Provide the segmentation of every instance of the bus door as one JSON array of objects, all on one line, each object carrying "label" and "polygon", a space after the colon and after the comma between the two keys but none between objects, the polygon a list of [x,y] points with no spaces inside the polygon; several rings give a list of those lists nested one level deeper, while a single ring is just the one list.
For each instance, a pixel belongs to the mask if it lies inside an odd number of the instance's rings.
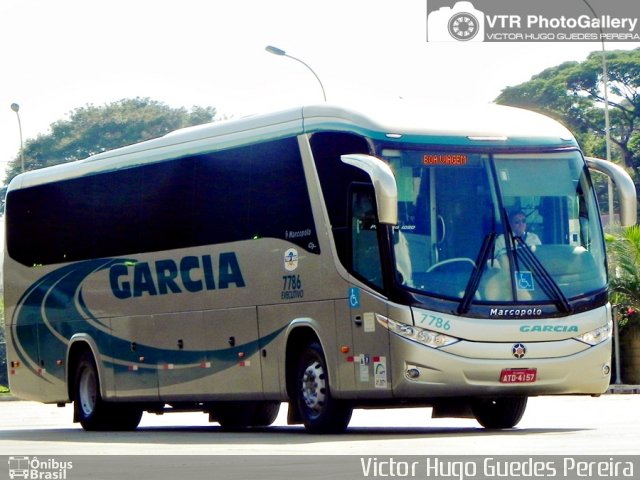
[{"label": "bus door", "polygon": [[[350,190],[351,270],[358,282],[354,282],[348,293],[348,298],[353,342],[352,347],[352,355],[348,358],[354,362],[355,385],[357,391],[367,391],[367,396],[383,397],[390,396],[390,380],[388,371],[389,351],[388,331],[378,323],[378,316],[388,317],[387,301],[377,292],[383,291],[383,273],[378,228],[385,228],[377,223],[374,189],[370,185],[353,184]],[[362,281],[371,288],[362,288],[358,286]]]},{"label": "bus door", "polygon": [[391,395],[391,381],[389,367],[390,356],[388,330],[379,323],[380,315],[384,318],[388,317],[388,307],[381,297],[358,287],[352,287],[349,300],[352,336],[352,354],[348,359],[354,363],[354,370],[356,390],[361,391],[366,391],[368,397],[386,397]]}]

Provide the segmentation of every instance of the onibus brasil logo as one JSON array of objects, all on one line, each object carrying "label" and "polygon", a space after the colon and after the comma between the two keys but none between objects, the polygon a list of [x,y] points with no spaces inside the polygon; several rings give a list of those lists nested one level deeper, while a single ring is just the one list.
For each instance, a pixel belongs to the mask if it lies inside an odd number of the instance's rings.
[{"label": "onibus brasil logo", "polygon": [[20,456],[10,456],[8,462],[9,478],[12,479],[55,480],[64,480],[68,478],[67,472],[73,468],[72,461],[60,461],[52,458],[42,459],[38,459],[38,457]]}]

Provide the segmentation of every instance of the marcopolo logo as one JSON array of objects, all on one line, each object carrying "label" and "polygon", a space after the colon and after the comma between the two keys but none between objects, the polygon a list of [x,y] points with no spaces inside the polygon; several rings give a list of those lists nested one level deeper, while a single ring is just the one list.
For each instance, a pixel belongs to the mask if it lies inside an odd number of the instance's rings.
[{"label": "marcopolo logo", "polygon": [[534,2],[527,0],[480,0],[466,1],[444,0],[427,0],[427,41],[432,42],[496,42],[515,41],[519,42],[562,41],[640,41],[640,13],[635,2],[624,0],[577,0],[570,2],[559,2],[555,0],[538,0]]}]

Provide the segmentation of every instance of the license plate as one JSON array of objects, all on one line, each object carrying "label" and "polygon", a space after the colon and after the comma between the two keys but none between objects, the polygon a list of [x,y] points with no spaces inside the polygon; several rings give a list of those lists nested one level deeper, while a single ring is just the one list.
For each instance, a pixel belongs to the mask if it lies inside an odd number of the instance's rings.
[{"label": "license plate", "polygon": [[537,379],[537,369],[517,369],[502,369],[500,376],[500,382],[508,384],[519,383],[534,383]]}]

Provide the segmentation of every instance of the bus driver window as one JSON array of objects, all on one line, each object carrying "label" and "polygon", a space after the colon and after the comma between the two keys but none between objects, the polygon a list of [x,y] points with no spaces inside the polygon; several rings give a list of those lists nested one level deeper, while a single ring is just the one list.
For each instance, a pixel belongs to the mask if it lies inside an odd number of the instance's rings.
[{"label": "bus driver window", "polygon": [[351,259],[353,272],[364,280],[382,289],[382,271],[377,233],[377,221],[374,190],[367,186],[352,187],[351,196]]}]

